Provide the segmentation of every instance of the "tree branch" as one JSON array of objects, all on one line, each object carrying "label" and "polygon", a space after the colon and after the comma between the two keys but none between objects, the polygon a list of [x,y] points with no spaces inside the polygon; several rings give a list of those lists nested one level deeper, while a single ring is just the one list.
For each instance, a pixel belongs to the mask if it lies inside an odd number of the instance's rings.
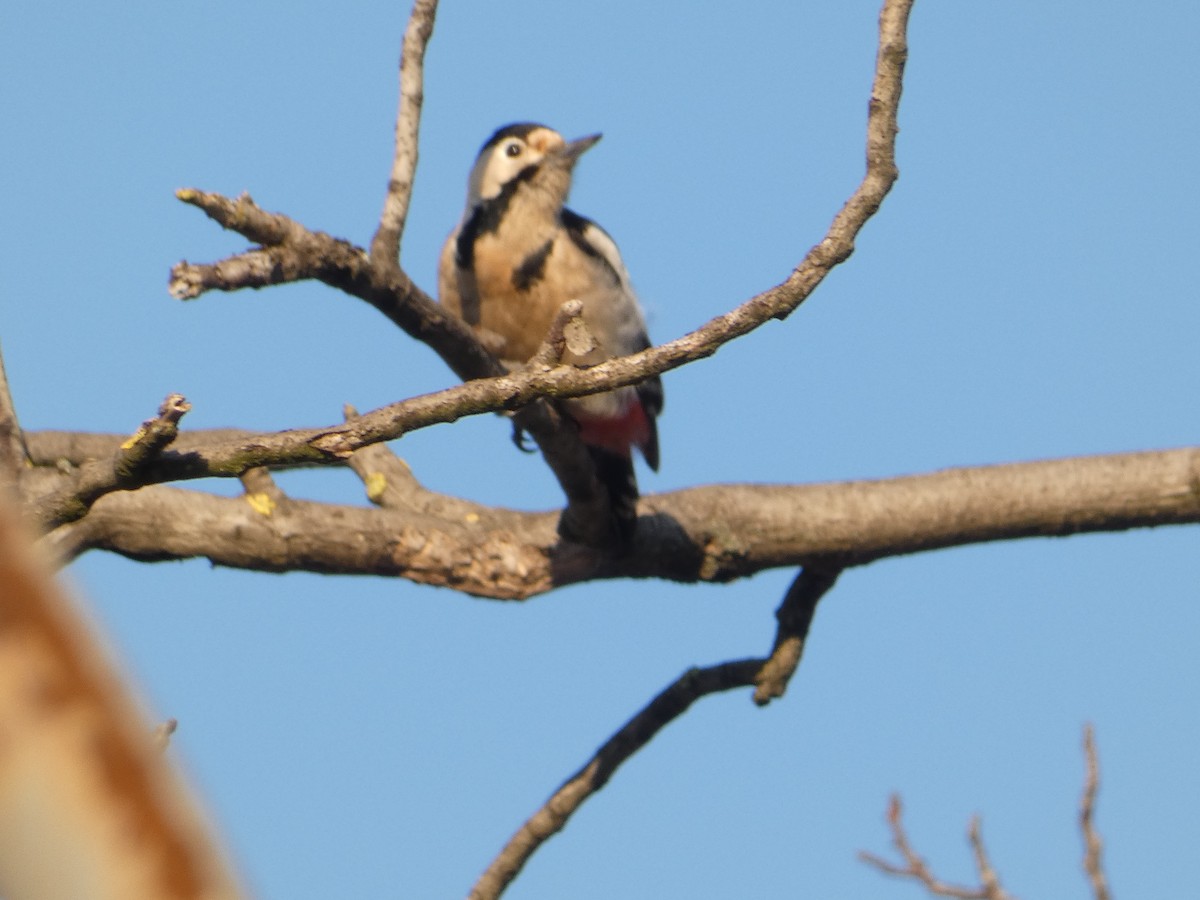
[{"label": "tree branch", "polygon": [[603,788],[617,768],[653,739],[662,728],[681,715],[697,700],[707,695],[753,685],[755,675],[765,661],[761,659],[745,659],[702,668],[691,668],[660,693],[609,739],[579,771],[565,782],[539,810],[521,826],[475,884],[469,895],[470,900],[492,900],[499,897],[536,850],[549,838],[562,829],[569,819],[588,798]]},{"label": "tree branch", "polygon": [[[253,249],[213,264],[191,264],[184,261],[173,268],[169,292],[177,299],[191,299],[209,290],[228,291],[243,288],[259,289],[296,280],[299,263],[295,254],[286,252],[277,247]],[[184,200],[184,191],[176,195]]]},{"label": "tree branch", "polygon": [[804,639],[817,602],[834,584],[838,574],[802,571],[788,590],[778,613],[780,627],[771,657],[732,661],[704,668],[692,668],[663,690],[606,742],[581,769],[567,780],[532,817],[521,826],[479,879],[469,895],[472,900],[495,900],[539,847],[561,829],[586,800],[604,787],[616,769],[651,741],[666,725],[683,714],[696,700],[708,694],[755,685],[754,703],[762,707],[773,697],[781,696],[802,655]]},{"label": "tree branch", "polygon": [[[884,873],[920,882],[931,895],[956,898],[960,900],[1014,900],[1001,886],[997,875],[989,859],[982,837],[979,816],[974,816],[967,832],[980,880],[980,888],[971,888],[952,885],[937,879],[924,861],[913,849],[903,826],[901,803],[899,795],[892,795],[887,818],[893,835],[893,843],[903,859],[903,865],[892,863],[868,852],[859,852],[859,859]],[[1108,888],[1102,865],[1102,842],[1094,827],[1093,816],[1099,781],[1099,770],[1092,726],[1086,725],[1084,731],[1084,748],[1086,763],[1086,777],[1080,805],[1080,826],[1085,846],[1083,868],[1096,900],[1109,900]]]},{"label": "tree branch", "polygon": [[[437,502],[419,511],[336,506],[294,499],[271,517],[256,514],[243,500],[161,487],[103,497],[62,546],[63,552],[104,549],[139,559],[208,558],[218,564],[264,571],[290,570],[395,576],[497,599],[525,599],[568,584],[619,577],[661,578],[683,582],[725,582],[771,568],[804,566],[827,572],[887,557],[996,540],[1115,531],[1138,527],[1200,522],[1200,447],[960,469],[884,480],[804,485],[710,485],[642,498],[639,537],[628,554],[616,556],[558,540],[554,513],[508,511],[435,495]],[[63,476],[42,467],[31,473],[50,480]],[[57,547],[65,534],[48,541]]]},{"label": "tree branch", "polygon": [[400,66],[399,104],[395,130],[395,150],[392,170],[380,223],[371,244],[370,257],[376,265],[398,267],[401,240],[411,198],[418,155],[420,117],[423,101],[423,66],[425,49],[432,35],[438,0],[416,0],[404,35]]},{"label": "tree branch", "polygon": [[[401,401],[357,417],[352,421],[315,428],[301,428],[273,433],[258,434],[222,429],[219,438],[198,440],[188,444],[188,449],[162,453],[139,468],[141,485],[209,477],[236,477],[253,467],[283,467],[342,464],[353,452],[371,444],[397,439],[405,434],[435,424],[455,421],[465,416],[524,407],[545,395],[572,396],[595,392],[587,370],[562,366],[546,369],[529,369],[495,378],[482,379]],[[77,441],[90,452],[98,449],[105,438],[65,438],[54,432],[56,441],[67,444]],[[520,420],[532,433],[537,426],[537,420]],[[574,439],[574,426],[568,426],[568,432]]]},{"label": "tree branch", "polygon": [[902,822],[902,804],[899,795],[893,795],[890,802],[887,818],[893,837],[893,843],[903,860],[903,865],[894,864],[865,851],[859,853],[860,860],[886,874],[921,882],[931,896],[955,898],[959,900],[1016,900],[1002,889],[988,859],[981,835],[979,818],[974,816],[968,830],[968,836],[980,876],[981,885],[977,888],[955,885],[939,880],[911,845]]},{"label": "tree branch", "polygon": [[98,498],[114,491],[134,489],[154,481],[152,466],[178,434],[178,421],[191,409],[190,405],[181,395],[173,394],[165,399],[155,418],[145,421],[136,432],[120,445],[117,451],[106,459],[89,461],[77,470],[64,475],[56,489],[40,496],[30,506],[35,519],[46,531],[84,516]]},{"label": "tree branch", "polygon": [[773,699],[782,697],[799,664],[817,604],[822,597],[832,588],[840,574],[840,570],[823,571],[807,567],[802,570],[789,588],[776,614],[778,629],[771,654],[755,678],[756,687],[753,698],[756,705],[765,706]]},{"label": "tree branch", "polygon": [[1093,728],[1089,723],[1084,730],[1084,747],[1086,766],[1085,782],[1080,807],[1080,826],[1085,846],[1085,853],[1083,867],[1095,900],[1109,900],[1108,882],[1103,869],[1103,843],[1094,824],[1094,813],[1099,784],[1099,766]]}]

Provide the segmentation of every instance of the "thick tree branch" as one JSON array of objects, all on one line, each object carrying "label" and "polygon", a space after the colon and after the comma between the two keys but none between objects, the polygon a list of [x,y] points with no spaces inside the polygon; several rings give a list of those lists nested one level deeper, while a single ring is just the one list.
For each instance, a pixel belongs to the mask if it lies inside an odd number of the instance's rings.
[{"label": "thick tree branch", "polygon": [[[286,508],[264,516],[242,500],[160,487],[103,497],[77,527],[48,541],[64,552],[103,549],[142,559],[206,557],[222,565],[269,571],[293,570],[395,576],[497,599],[524,599],[574,582],[621,577],[663,578],[683,582],[724,582],[771,568],[805,566],[823,572],[863,564],[885,557],[995,540],[1123,530],[1137,527],[1200,522],[1200,447],[951,470],[887,480],[805,485],[715,485],[644,497],[638,541],[628,554],[616,556],[558,540],[554,515],[493,508],[435,495],[416,510],[374,509],[290,500]],[[43,467],[34,472],[47,480],[61,476]]]},{"label": "thick tree branch", "polygon": [[404,35],[400,66],[399,104],[395,130],[395,150],[392,170],[379,227],[371,243],[371,258],[376,265],[398,266],[401,240],[410,202],[418,157],[419,129],[423,97],[423,65],[425,49],[432,35],[438,0],[416,0]]},{"label": "thick tree branch", "polygon": [[703,668],[691,668],[665,689],[612,736],[578,772],[566,781],[534,815],[524,823],[475,884],[468,896],[473,900],[492,900],[500,896],[531,856],[545,841],[563,828],[573,813],[592,795],[603,788],[617,768],[653,739],[662,728],[681,715],[697,700],[707,695],[752,685],[764,659],[745,659]]}]

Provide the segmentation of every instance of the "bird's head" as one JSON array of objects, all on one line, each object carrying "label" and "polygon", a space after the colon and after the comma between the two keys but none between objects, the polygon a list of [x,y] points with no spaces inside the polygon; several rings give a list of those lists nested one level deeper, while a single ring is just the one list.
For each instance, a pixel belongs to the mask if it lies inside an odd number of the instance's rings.
[{"label": "bird's head", "polygon": [[536,123],[517,123],[498,129],[482,147],[470,175],[468,191],[468,210],[481,202],[496,198],[505,190],[513,191],[526,184],[549,204],[560,206],[565,202],[569,192],[573,168],[582,154],[600,140],[601,134],[594,134],[568,143],[557,131]]}]

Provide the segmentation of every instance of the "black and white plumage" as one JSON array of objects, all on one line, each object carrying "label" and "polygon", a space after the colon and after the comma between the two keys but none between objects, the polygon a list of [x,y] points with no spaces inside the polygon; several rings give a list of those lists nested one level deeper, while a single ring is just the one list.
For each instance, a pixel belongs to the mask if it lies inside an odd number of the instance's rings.
[{"label": "black and white plumage", "polygon": [[[564,363],[587,366],[650,347],[643,316],[615,242],[600,226],[565,207],[575,164],[600,138],[599,134],[568,142],[547,126],[522,122],[498,129],[483,146],[470,173],[466,206],[461,221],[446,241],[439,264],[439,301],[471,325],[482,342],[511,369],[527,363],[544,340],[559,309],[571,298],[582,301],[582,318],[595,342],[594,349],[564,355]],[[565,401],[560,406],[578,425],[611,499],[618,538],[631,538],[636,522],[637,487],[630,449],[637,447],[653,470],[660,464],[656,419],[663,409],[662,381],[655,376],[635,386]]]}]

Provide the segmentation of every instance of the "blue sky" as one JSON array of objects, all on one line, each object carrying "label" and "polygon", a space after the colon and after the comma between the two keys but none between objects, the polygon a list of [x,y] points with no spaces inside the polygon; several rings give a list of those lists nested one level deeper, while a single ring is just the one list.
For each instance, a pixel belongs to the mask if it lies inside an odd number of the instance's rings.
[{"label": "blue sky", "polygon": [[[793,482],[872,478],[965,465],[1195,444],[1197,183],[1199,9],[1192,3],[917,3],[899,137],[900,181],[849,260],[796,314],[667,377],[661,473],[640,473],[645,492],[723,481]],[[1081,724],[1095,722],[1105,778],[1099,815],[1115,892],[1169,897],[1190,881],[1199,793],[1195,528],[973,547],[878,563],[847,573],[819,611],[805,661],[786,699],[760,712],[743,693],[704,700],[635,759],[530,863],[511,898],[916,896],[856,863],[857,849],[884,850],[887,795],[902,791],[916,845],[946,878],[970,877],[963,829],[976,811],[1006,886],[1021,896],[1084,896],[1074,815],[1082,775]],[[173,198],[179,186],[252,195],[264,207],[364,245],[375,228],[390,163],[398,50],[408,5],[208,2],[75,8],[41,3],[4,11],[1,30],[0,341],[24,426],[130,431],[175,390],[194,404],[185,425],[270,429],[335,422],[345,401],[366,409],[451,383],[446,367],[365,305],[316,284],[174,302],[164,288],[171,263],[215,260],[246,246]],[[149,566],[91,554],[67,571],[155,713],[181,720],[174,750],[214,813],[246,878],[260,897],[460,897],[517,825],[631,713],[686,667],[765,652],[788,571],[716,588],[640,582],[582,585],[523,604],[485,602],[392,580],[239,574],[196,561]],[[420,169],[402,257],[408,272],[431,289],[439,245],[460,214],[468,168],[486,135],[510,120],[541,120],[572,136],[606,133],[580,166],[572,202],[618,240],[658,340],[676,337],[789,274],[859,180],[878,11],[875,0],[780,4],[445,2],[429,52]],[[502,420],[481,417],[411,435],[394,446],[428,486],[490,503],[549,509],[560,500],[544,466],[512,449]],[[360,503],[361,488],[348,472],[283,475],[295,496]]]}]

